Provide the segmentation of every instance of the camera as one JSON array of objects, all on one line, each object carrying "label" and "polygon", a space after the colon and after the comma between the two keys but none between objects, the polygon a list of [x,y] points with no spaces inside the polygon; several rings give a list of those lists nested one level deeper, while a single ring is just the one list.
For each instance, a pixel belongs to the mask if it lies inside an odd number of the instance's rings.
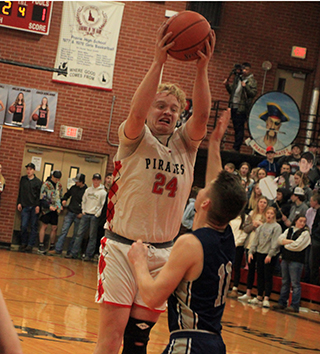
[{"label": "camera", "polygon": [[238,76],[242,75],[243,71],[242,69],[243,69],[242,65],[240,64],[235,64],[232,70],[232,72],[233,74]]}]

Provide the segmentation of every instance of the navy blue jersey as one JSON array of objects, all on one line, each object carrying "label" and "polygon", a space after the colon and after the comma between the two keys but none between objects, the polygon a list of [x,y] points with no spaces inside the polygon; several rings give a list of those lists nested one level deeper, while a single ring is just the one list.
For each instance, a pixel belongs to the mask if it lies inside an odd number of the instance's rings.
[{"label": "navy blue jersey", "polygon": [[185,281],[181,281],[177,288],[168,300],[168,319],[170,332],[178,330],[192,329],[195,330],[203,330],[218,333],[221,331],[221,320],[223,313],[227,294],[231,277],[232,265],[235,255],[235,246],[234,237],[230,226],[228,225],[224,232],[219,232],[211,228],[202,228],[192,232],[200,241],[202,245],[204,254],[204,264],[202,272],[197,280],[189,282]]}]

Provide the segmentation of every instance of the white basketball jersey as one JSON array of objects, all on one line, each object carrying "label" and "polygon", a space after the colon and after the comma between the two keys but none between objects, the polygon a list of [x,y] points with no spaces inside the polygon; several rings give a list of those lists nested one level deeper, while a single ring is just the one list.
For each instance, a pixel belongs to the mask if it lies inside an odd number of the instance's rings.
[{"label": "white basketball jersey", "polygon": [[[194,166],[197,152],[200,141],[192,141],[187,135],[185,125],[176,129],[168,141],[167,147],[161,144],[146,125],[144,135],[136,149],[130,156],[117,160],[119,149],[114,159],[115,169],[113,175],[114,181],[109,193],[106,228],[122,236],[132,240],[141,239],[145,242],[156,243],[171,241],[179,233],[184,208],[188,199],[193,181]],[[119,129],[120,143],[128,140],[124,135],[124,121]]]}]

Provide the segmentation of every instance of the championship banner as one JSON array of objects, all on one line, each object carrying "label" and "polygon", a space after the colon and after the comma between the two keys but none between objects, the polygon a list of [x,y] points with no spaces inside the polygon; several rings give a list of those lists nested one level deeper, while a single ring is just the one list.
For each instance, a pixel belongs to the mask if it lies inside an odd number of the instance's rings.
[{"label": "championship banner", "polygon": [[291,151],[291,145],[298,133],[300,125],[300,112],[298,106],[291,96],[285,93],[274,91],[261,95],[256,101],[252,107],[249,115],[248,124],[249,129],[252,139],[248,138],[245,143],[251,147],[257,152],[262,155],[266,155],[266,147],[273,146],[275,153],[275,157],[279,157],[288,153]]},{"label": "championship banner", "polygon": [[59,42],[55,65],[56,68],[67,69],[67,75],[55,73],[53,75],[53,81],[101,89],[111,91],[112,89],[113,75],[117,46],[121,24],[124,7],[123,3],[105,1],[101,2],[89,1],[64,1]]}]

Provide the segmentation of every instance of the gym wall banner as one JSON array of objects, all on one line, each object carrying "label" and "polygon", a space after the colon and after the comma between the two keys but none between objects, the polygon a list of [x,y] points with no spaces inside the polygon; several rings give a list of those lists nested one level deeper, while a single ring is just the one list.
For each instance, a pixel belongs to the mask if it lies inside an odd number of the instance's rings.
[{"label": "gym wall banner", "polygon": [[64,1],[59,42],[55,65],[56,68],[67,69],[67,75],[53,73],[53,81],[90,87],[111,91],[112,87],[114,66],[119,35],[124,7],[124,3],[104,1],[103,2],[89,1]]},{"label": "gym wall banner", "polygon": [[263,94],[257,99],[252,107],[249,115],[248,124],[249,129],[252,139],[248,138],[245,143],[251,147],[257,152],[262,155],[266,155],[266,149],[269,145],[274,147],[276,157],[284,155],[291,151],[291,145],[298,133],[300,125],[300,112],[298,106],[291,96],[285,93],[275,91]]},{"label": "gym wall banner", "polygon": [[54,131],[55,120],[57,105],[58,93],[22,87],[16,87],[8,85],[4,85],[0,84],[0,124],[4,124],[10,126],[24,128],[28,128],[52,132]]}]

